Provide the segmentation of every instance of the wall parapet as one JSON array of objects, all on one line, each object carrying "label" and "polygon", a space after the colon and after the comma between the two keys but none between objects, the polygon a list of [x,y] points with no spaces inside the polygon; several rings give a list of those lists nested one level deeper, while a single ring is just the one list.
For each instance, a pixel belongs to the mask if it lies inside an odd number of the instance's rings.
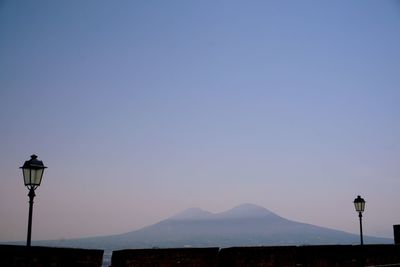
[{"label": "wall parapet", "polygon": [[77,249],[71,248],[40,247],[35,246],[31,247],[12,245],[0,245],[0,267],[44,267],[48,266],[55,267],[101,267],[102,265],[104,251],[102,250]]},{"label": "wall parapet", "polygon": [[114,251],[112,255],[111,266],[116,267],[122,266],[127,267],[139,266],[154,267],[180,266],[203,267],[217,267],[219,248],[170,248],[168,249],[131,249],[116,251]]},{"label": "wall parapet", "polygon": [[216,248],[187,248],[165,249],[132,249],[116,251],[113,252],[111,264],[112,267],[172,267],[176,266],[183,267],[287,267],[339,267],[381,266],[383,265],[400,263],[400,245],[366,245],[362,246],[342,245],[324,245],[322,246],[287,246],[265,247],[236,247],[220,249]]}]

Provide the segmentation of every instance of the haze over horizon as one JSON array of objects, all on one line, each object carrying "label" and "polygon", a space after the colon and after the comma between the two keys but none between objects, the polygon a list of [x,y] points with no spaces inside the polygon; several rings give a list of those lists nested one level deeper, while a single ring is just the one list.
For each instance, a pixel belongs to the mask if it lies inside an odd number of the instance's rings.
[{"label": "haze over horizon", "polygon": [[[306,245],[339,245],[359,244],[359,234],[354,234],[342,231],[294,221],[280,216],[258,205],[248,203],[239,205],[218,213],[213,213],[197,208],[191,208],[140,229],[119,234],[76,239],[47,240],[35,241],[36,246],[88,248],[104,249],[109,251],[130,248],[150,248],[203,247],[217,247],[221,248],[243,246],[283,246]],[[383,238],[364,235],[364,244],[393,244],[393,238]]]},{"label": "haze over horizon", "polygon": [[365,198],[364,229],[366,235],[393,237],[393,224],[399,224],[400,182],[400,5],[398,1],[242,1],[102,1],[14,1],[2,0],[0,6],[0,241],[25,240],[28,211],[28,190],[24,187],[20,167],[34,153],[47,165],[41,187],[37,189],[34,207],[32,239],[63,239],[124,233],[149,225],[193,206],[212,212],[220,212],[242,203],[255,203],[289,219],[358,234],[358,218],[352,202],[358,194]]}]

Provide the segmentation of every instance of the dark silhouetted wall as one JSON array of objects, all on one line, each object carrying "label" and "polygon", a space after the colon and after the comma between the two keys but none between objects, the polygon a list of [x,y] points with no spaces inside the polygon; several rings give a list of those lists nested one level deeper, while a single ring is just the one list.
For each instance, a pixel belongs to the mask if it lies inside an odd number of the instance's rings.
[{"label": "dark silhouetted wall", "polygon": [[366,245],[362,246],[340,245],[334,246],[308,246],[292,247],[288,246],[276,247],[240,247],[228,248],[219,250],[215,248],[191,249],[157,249],[123,250],[113,252],[112,259],[112,267],[170,267],[174,266],[197,267],[296,267],[304,266],[311,267],[353,267],[377,265],[400,263],[400,245]]},{"label": "dark silhouetted wall", "polygon": [[103,250],[91,250],[81,249],[61,248],[39,247],[32,247],[28,248],[23,246],[0,245],[0,266],[3,267],[102,267]]},{"label": "dark silhouetted wall", "polygon": [[400,225],[395,225],[393,226],[394,232],[394,243],[396,244],[400,244]]},{"label": "dark silhouetted wall", "polygon": [[145,267],[172,267],[176,266],[181,267],[217,267],[217,260],[219,248],[177,248],[175,249],[140,249],[128,250],[114,251],[112,257],[112,267],[134,267],[138,266]]}]

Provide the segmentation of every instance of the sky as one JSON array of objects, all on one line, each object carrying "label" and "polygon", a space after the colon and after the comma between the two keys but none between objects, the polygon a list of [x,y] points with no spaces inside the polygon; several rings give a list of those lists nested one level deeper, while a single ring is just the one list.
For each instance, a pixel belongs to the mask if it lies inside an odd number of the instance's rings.
[{"label": "sky", "polygon": [[43,1],[0,0],[0,241],[24,240],[26,236],[28,209],[28,191],[24,186],[20,166],[34,153],[47,165],[41,186],[36,190],[33,219],[32,239],[62,239],[123,233],[160,221],[187,208],[198,207],[213,212],[221,212],[243,203],[254,203],[292,220],[358,233],[358,217],[352,202],[358,194],[367,201],[363,219],[365,234],[393,238],[393,224],[400,224],[400,87],[400,1],[257,1],[208,0],[202,1],[93,1]]}]

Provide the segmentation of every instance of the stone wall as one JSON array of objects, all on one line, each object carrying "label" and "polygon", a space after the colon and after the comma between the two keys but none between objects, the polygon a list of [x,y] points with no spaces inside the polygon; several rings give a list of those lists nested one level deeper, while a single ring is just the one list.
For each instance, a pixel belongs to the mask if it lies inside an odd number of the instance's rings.
[{"label": "stone wall", "polygon": [[28,248],[25,246],[0,245],[0,266],[3,267],[102,267],[103,250],[92,250],[80,249],[62,248],[40,247],[32,247]]},{"label": "stone wall", "polygon": [[293,266],[296,261],[296,253],[297,247],[285,246],[280,247],[237,247],[222,249],[220,250],[218,260],[219,258],[218,266],[225,267],[231,267],[238,266],[242,267],[249,266],[255,267],[268,266]]},{"label": "stone wall", "polygon": [[[345,267],[376,266],[388,264],[400,264],[400,245],[366,245],[362,246],[340,245],[334,246],[329,245],[325,246],[303,246],[257,247],[237,247],[221,249],[217,248],[187,248],[165,249],[133,249],[114,251],[112,255],[111,267],[233,267]],[[102,267],[103,250],[93,250],[64,248],[34,247],[28,248],[23,246],[0,245],[0,267]]]},{"label": "stone wall", "polygon": [[395,244],[400,244],[400,224],[398,225],[393,225],[394,235],[394,240]]},{"label": "stone wall", "polygon": [[217,260],[219,248],[177,248],[175,249],[138,249],[114,251],[112,255],[112,267],[170,267],[217,267]]},{"label": "stone wall", "polygon": [[362,246],[340,245],[334,246],[329,245],[325,246],[301,246],[297,247],[293,246],[269,247],[235,247],[218,250],[217,248],[187,249],[138,249],[115,251],[112,256],[112,267],[170,267],[174,266],[195,267],[296,267],[354,267],[379,265],[399,263],[400,267],[400,245],[368,245]]}]

